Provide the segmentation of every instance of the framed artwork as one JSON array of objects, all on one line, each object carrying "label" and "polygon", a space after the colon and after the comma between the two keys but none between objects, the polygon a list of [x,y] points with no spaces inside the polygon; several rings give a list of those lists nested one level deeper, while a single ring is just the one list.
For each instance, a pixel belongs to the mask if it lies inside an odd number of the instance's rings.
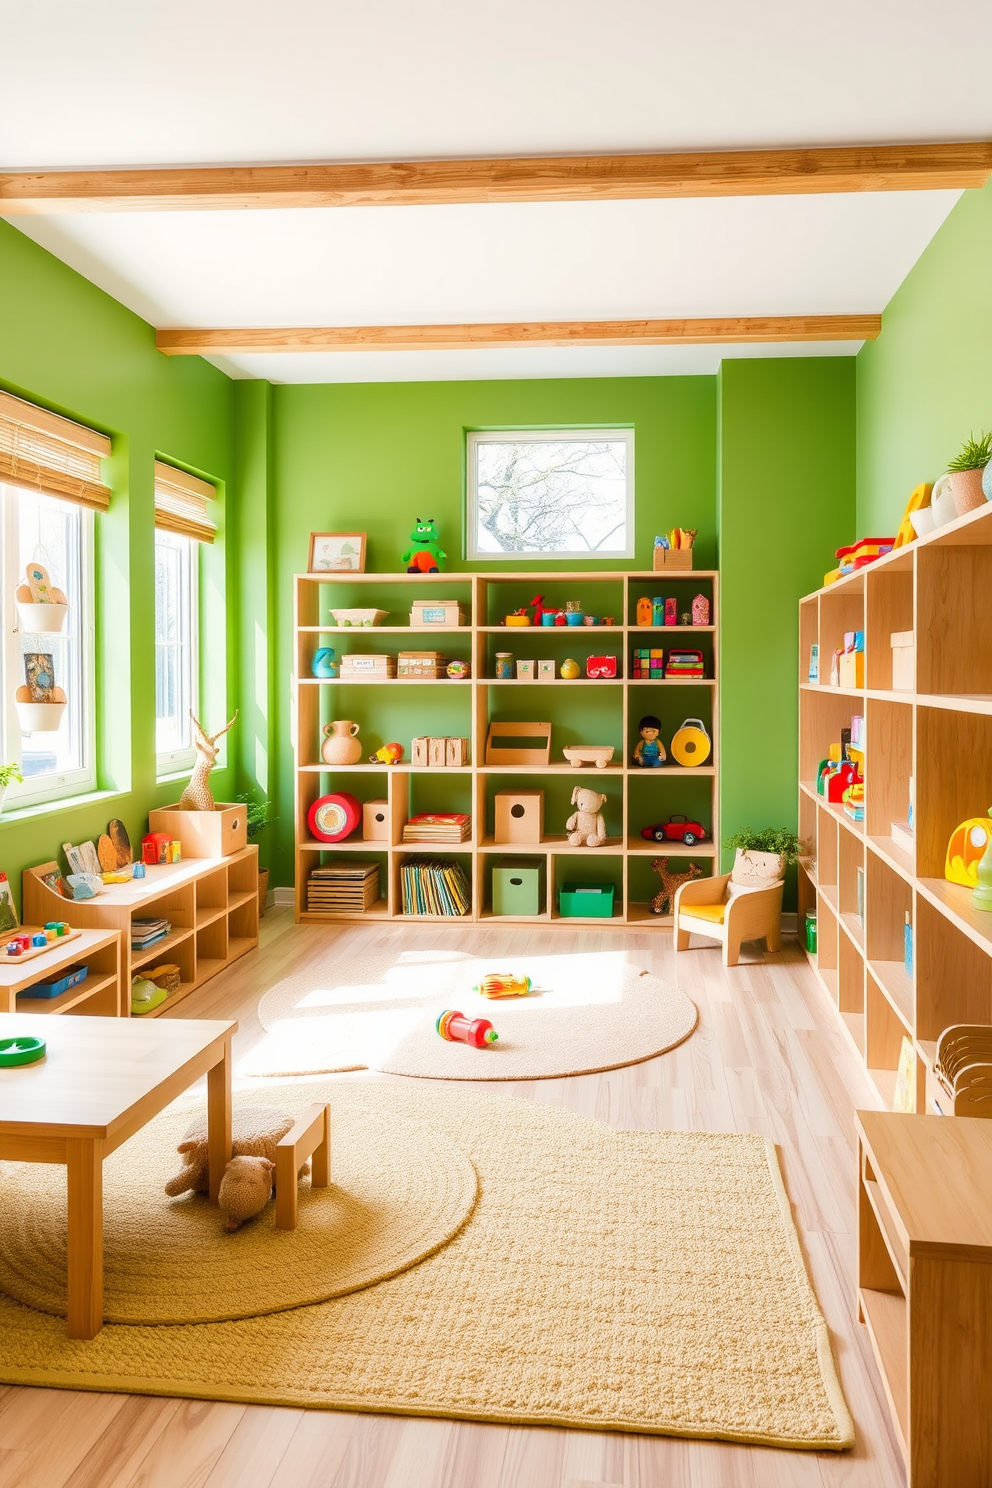
[{"label": "framed artwork", "polygon": [[309,573],[332,572],[348,572],[365,573],[366,533],[358,533],[311,533],[308,568]]}]

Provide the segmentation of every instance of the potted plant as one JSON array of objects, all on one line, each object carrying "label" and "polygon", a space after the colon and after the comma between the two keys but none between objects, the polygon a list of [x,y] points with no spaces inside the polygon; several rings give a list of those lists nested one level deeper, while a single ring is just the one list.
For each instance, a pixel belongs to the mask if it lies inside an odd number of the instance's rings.
[{"label": "potted plant", "polygon": [[955,510],[958,516],[983,505],[987,499],[983,487],[983,474],[992,459],[992,433],[983,433],[977,440],[972,436],[965,441],[960,452],[947,466]]},{"label": "potted plant", "polygon": [[758,886],[766,887],[783,879],[787,865],[795,862],[801,850],[801,842],[796,834],[784,828],[748,829],[744,827],[725,840],[724,847],[735,849],[734,881],[738,883],[752,883]]},{"label": "potted plant", "polygon": [[0,810],[2,810],[3,800],[9,785],[14,782],[23,783],[23,776],[19,765],[14,763],[4,765],[0,765]]},{"label": "potted plant", "polygon": [[[247,838],[249,843],[256,842],[265,828],[277,819],[270,816],[268,810],[268,802],[260,802],[247,792],[237,795],[237,800],[246,805],[246,816]],[[269,869],[260,867],[258,877],[259,915],[263,916],[266,908],[269,874]]]}]

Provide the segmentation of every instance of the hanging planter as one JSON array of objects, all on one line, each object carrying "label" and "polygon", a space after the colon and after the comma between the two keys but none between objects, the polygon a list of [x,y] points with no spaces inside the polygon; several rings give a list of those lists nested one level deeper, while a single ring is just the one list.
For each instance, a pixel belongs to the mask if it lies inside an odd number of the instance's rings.
[{"label": "hanging planter", "polygon": [[51,688],[52,701],[40,702],[32,700],[30,687],[22,685],[17,688],[15,695],[15,703],[21,734],[58,731],[67,706],[67,696],[60,687]]},{"label": "hanging planter", "polygon": [[52,603],[35,603],[17,598],[17,607],[22,631],[31,634],[62,634],[69,608],[68,604]]}]

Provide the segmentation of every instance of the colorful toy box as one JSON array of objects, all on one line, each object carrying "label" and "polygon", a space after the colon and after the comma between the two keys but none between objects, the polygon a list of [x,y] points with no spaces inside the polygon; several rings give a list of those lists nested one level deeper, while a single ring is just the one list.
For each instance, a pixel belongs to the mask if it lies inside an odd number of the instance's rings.
[{"label": "colorful toy box", "polygon": [[663,648],[635,648],[632,655],[631,679],[636,680],[662,679],[664,675],[664,658],[665,654]]}]

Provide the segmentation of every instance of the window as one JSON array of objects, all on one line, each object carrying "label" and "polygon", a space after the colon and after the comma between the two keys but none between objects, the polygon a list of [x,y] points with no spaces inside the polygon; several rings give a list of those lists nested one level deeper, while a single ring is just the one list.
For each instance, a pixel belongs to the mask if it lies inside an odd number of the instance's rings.
[{"label": "window", "polygon": [[[0,484],[0,539],[2,543],[2,579],[5,623],[3,704],[4,762],[18,761],[25,781],[11,786],[6,801],[15,808],[83,793],[96,787],[94,680],[95,676],[93,510],[50,495]],[[35,561],[47,570],[52,588],[63,590],[69,605],[60,633],[36,633],[27,628],[38,619],[37,611],[20,609],[15,592],[26,582],[26,566]],[[40,673],[51,672],[52,684],[66,695],[67,703],[57,729],[21,731],[25,709],[19,714],[14,698],[17,688],[27,687],[29,674],[37,685]]]},{"label": "window", "polygon": [[198,709],[198,547],[194,539],[175,532],[156,529],[155,538],[156,747],[158,776],[178,773],[192,767],[196,759],[190,714]]},{"label": "window", "polygon": [[505,554],[517,557],[593,556],[627,558],[634,556],[633,483],[633,430],[470,432],[467,437],[467,558],[493,559]]}]

